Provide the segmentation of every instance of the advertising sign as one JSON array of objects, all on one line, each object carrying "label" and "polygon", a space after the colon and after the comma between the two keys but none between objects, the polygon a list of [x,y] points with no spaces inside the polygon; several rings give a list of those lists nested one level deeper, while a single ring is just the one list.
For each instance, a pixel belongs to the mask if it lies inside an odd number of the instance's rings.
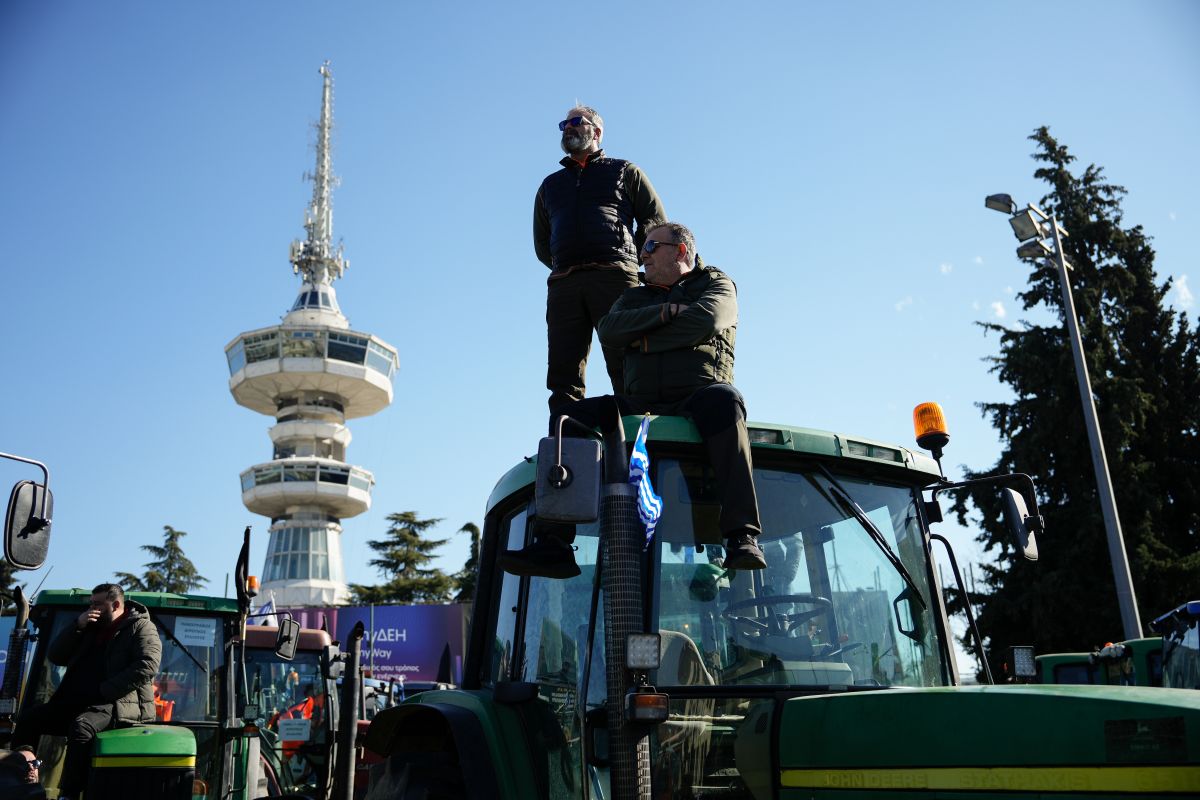
[{"label": "advertising sign", "polygon": [[332,638],[345,643],[354,624],[362,622],[366,631],[362,644],[362,664],[372,677],[382,679],[402,679],[406,681],[433,681],[449,677],[450,682],[461,683],[462,661],[465,644],[465,619],[470,607],[460,604],[446,605],[392,605],[291,609],[290,613],[305,628],[320,628],[324,617]]}]

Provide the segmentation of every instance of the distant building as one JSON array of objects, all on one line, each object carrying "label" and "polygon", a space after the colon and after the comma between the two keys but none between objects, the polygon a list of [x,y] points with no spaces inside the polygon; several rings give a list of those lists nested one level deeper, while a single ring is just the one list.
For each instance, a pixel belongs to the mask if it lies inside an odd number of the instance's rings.
[{"label": "distant building", "polygon": [[319,70],[323,78],[322,106],[316,148],[317,160],[312,201],[306,213],[306,240],[292,242],[289,260],[302,281],[298,296],[280,324],[239,334],[225,349],[231,375],[230,390],[238,404],[276,419],[269,432],[273,447],[272,458],[241,473],[242,499],[248,510],[271,518],[270,537],[262,578],[262,595],[273,594],[277,607],[335,605],[349,601],[341,548],[342,520],[369,510],[374,479],[371,472],[346,462],[346,449],[352,437],[344,421],[374,414],[391,404],[398,361],[396,349],[371,334],[353,331],[341,311],[332,284],[348,266],[340,248],[332,245],[331,167],[332,77],[327,63]]}]

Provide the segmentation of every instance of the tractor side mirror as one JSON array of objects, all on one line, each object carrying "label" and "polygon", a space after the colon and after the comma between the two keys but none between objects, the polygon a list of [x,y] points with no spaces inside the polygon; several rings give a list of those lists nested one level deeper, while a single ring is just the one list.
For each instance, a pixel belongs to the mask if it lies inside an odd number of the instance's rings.
[{"label": "tractor side mirror", "polygon": [[341,658],[340,650],[337,644],[325,645],[321,661],[324,672],[324,678],[331,680],[336,680],[343,674],[344,668],[344,664]]},{"label": "tractor side mirror", "polygon": [[298,648],[300,633],[300,625],[295,619],[289,618],[279,619],[279,625],[275,647],[275,655],[283,660],[290,661],[294,658]]},{"label": "tractor side mirror", "polygon": [[540,441],[538,453],[535,492],[535,513],[540,520],[563,523],[588,523],[597,520],[599,516],[601,473],[601,443],[595,439],[546,437]]},{"label": "tractor side mirror", "polygon": [[1002,488],[1003,515],[1005,522],[1019,549],[1027,560],[1034,561],[1038,560],[1038,552],[1036,538],[1036,530],[1040,529],[1040,517],[1035,519],[1029,512],[1024,497],[1017,491],[1011,488]]},{"label": "tractor side mirror", "polygon": [[4,537],[4,556],[14,568],[30,570],[41,568],[48,553],[53,512],[53,496],[45,486],[28,480],[22,480],[15,485],[10,496],[5,520]]}]

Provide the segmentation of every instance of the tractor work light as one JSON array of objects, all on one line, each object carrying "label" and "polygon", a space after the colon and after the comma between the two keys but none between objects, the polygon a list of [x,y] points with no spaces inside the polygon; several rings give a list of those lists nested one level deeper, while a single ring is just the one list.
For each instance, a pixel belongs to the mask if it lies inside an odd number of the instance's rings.
[{"label": "tractor work light", "polygon": [[632,670],[653,670],[658,668],[660,663],[660,635],[656,633],[635,633],[628,636],[626,642],[626,667]]},{"label": "tractor work light", "polygon": [[932,450],[940,450],[946,446],[950,439],[944,413],[939,404],[935,402],[926,402],[916,406],[913,411],[913,422],[915,435],[917,443],[922,448]]},{"label": "tractor work light", "polygon": [[656,723],[666,722],[669,717],[669,696],[655,691],[653,687],[643,687],[641,691],[631,692],[627,695],[626,717],[631,722]]},{"label": "tractor work light", "polygon": [[1016,212],[1016,204],[1009,194],[994,194],[985,197],[985,207],[1010,215]]},{"label": "tractor work light", "polygon": [[1011,217],[1009,222],[1017,239],[1022,242],[1036,238],[1043,238],[1049,234],[1041,220],[1037,218],[1034,212],[1030,207]]},{"label": "tractor work light", "polygon": [[1033,646],[1011,646],[1010,655],[1014,678],[1036,678],[1037,670]]},{"label": "tractor work light", "polygon": [[1038,259],[1048,257],[1053,255],[1053,251],[1048,244],[1038,238],[1024,243],[1016,251],[1018,257],[1026,259]]}]

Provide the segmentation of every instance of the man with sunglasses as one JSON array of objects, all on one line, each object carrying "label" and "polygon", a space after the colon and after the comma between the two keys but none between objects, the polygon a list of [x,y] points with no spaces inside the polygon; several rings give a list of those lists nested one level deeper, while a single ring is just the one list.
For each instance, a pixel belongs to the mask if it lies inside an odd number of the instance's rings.
[{"label": "man with sunglasses", "polygon": [[[585,397],[585,372],[594,328],[622,292],[637,284],[638,252],[648,227],[666,220],[662,204],[645,174],[632,162],[606,157],[600,146],[604,124],[598,112],[587,106],[575,106],[559,124],[563,152],[562,168],[545,178],[536,194],[533,227],[535,254],[551,271],[548,281],[547,310],[549,406],[552,414],[565,404]],[[621,350],[601,345],[614,393],[623,390]]]},{"label": "man with sunglasses", "polygon": [[[725,273],[697,261],[694,237],[684,225],[668,222],[650,228],[640,256],[645,268],[645,284],[626,290],[597,325],[601,343],[624,351],[624,394],[583,399],[563,407],[561,412],[588,426],[608,430],[618,424],[620,415],[682,415],[692,419],[706,445],[721,506],[719,525],[726,544],[724,568],[748,570],[765,568],[766,561],[756,539],[761,532],[743,396],[732,386],[737,317],[736,286]],[[510,573],[567,579],[579,573],[570,544],[574,539],[574,526],[538,523],[536,541],[522,550],[504,552],[500,566]]]}]

